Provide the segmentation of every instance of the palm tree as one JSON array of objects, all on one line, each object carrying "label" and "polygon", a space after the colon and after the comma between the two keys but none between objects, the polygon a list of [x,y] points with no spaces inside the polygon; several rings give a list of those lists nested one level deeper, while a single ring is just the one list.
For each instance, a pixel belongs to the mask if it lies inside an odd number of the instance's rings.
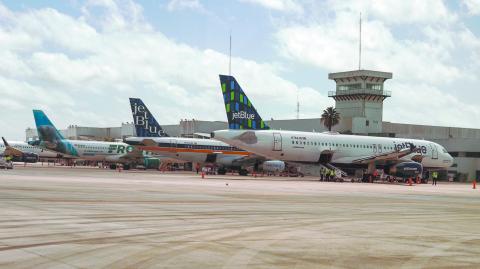
[{"label": "palm tree", "polygon": [[328,130],[331,131],[332,127],[338,124],[340,120],[340,114],[332,107],[328,107],[328,108],[324,110],[322,115],[321,116],[321,121]]}]

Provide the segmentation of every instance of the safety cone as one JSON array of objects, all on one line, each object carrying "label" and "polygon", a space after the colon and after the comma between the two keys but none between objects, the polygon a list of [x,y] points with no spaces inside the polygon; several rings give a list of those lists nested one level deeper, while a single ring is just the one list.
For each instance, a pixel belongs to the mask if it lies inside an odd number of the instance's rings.
[{"label": "safety cone", "polygon": [[473,189],[476,189],[476,179],[474,179],[473,182]]},{"label": "safety cone", "polygon": [[204,179],[205,177],[205,173],[203,170],[201,173],[201,178]]},{"label": "safety cone", "polygon": [[409,186],[412,186],[412,178],[409,178]]}]

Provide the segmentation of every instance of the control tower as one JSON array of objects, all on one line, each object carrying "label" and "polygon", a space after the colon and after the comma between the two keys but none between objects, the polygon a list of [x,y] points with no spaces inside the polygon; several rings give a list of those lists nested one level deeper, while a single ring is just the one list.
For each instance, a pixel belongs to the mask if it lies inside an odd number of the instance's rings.
[{"label": "control tower", "polygon": [[383,102],[386,98],[391,96],[391,92],[384,90],[384,82],[388,79],[392,79],[392,73],[367,70],[358,70],[345,72],[329,73],[328,78],[336,82],[336,90],[328,93],[329,97],[335,98],[335,107],[341,118],[339,129],[342,131],[350,131],[355,134],[366,134],[371,133],[378,134],[382,133],[383,107]]}]

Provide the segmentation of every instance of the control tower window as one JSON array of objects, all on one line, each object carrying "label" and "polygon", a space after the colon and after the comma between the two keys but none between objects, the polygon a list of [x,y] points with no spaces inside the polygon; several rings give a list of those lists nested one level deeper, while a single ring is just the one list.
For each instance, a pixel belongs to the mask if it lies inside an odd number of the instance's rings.
[{"label": "control tower window", "polygon": [[336,88],[340,91],[346,91],[355,89],[359,89],[361,88],[361,84],[359,83],[355,84],[343,85],[338,85],[337,87],[339,88]]},{"label": "control tower window", "polygon": [[382,85],[380,84],[375,84],[367,83],[366,86],[367,89],[380,90],[382,90]]}]

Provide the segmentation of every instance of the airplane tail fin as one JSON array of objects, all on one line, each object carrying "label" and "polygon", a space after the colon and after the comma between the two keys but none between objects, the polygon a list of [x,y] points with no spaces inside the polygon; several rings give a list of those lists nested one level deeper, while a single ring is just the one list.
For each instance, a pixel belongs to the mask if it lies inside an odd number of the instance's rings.
[{"label": "airplane tail fin", "polygon": [[42,110],[33,110],[34,117],[40,141],[50,142],[51,143],[55,143],[64,139],[63,137],[46,115]]},{"label": "airplane tail fin", "polygon": [[229,127],[229,129],[242,129],[261,130],[270,129],[264,122],[254,107],[250,100],[245,94],[239,84],[233,76],[220,75],[221,88],[225,104]]},{"label": "airplane tail fin", "polygon": [[131,109],[135,127],[137,137],[164,137],[168,136],[163,129],[158,123],[141,99],[137,98],[130,98]]}]

